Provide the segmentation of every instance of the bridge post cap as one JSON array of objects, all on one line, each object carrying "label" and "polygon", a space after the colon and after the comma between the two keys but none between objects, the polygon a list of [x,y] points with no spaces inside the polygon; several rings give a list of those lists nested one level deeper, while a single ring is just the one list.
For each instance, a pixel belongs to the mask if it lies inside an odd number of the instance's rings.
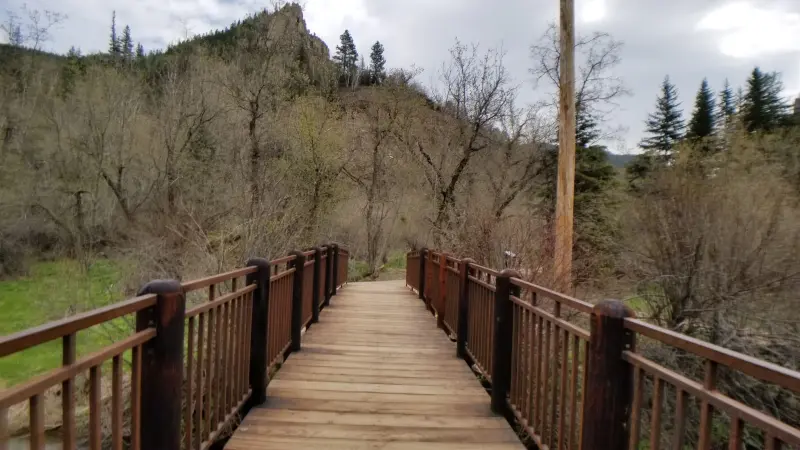
[{"label": "bridge post cap", "polygon": [[497,276],[499,278],[521,278],[521,274],[517,271],[513,269],[507,268],[501,271]]},{"label": "bridge post cap", "polygon": [[635,312],[627,305],[621,301],[612,299],[607,299],[595,304],[592,310],[592,314],[605,317],[622,319],[627,318],[635,318],[636,316]]},{"label": "bridge post cap", "polygon": [[152,280],[144,284],[137,293],[137,296],[153,294],[159,295],[168,294],[176,294],[178,293],[183,294],[183,290],[179,281],[172,279],[159,279],[155,280]]},{"label": "bridge post cap", "polygon": [[474,259],[470,258],[464,258],[460,259],[460,262],[467,264],[475,264],[476,262]]},{"label": "bridge post cap", "polygon": [[246,266],[251,267],[249,266],[254,266],[260,269],[270,269],[270,261],[264,258],[258,257],[253,258],[249,258],[246,262]]}]

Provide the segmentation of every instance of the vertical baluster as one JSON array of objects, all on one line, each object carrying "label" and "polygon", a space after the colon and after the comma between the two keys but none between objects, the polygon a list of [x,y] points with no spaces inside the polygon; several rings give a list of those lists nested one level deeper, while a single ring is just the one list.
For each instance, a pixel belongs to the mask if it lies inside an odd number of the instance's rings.
[{"label": "vertical baluster", "polygon": [[41,393],[30,397],[29,403],[30,450],[45,450],[45,436],[44,415],[45,411],[44,398],[42,394]]},{"label": "vertical baluster", "polygon": [[543,359],[542,364],[543,368],[542,373],[542,380],[541,403],[540,426],[541,434],[543,442],[544,442],[548,433],[547,428],[548,423],[547,419],[549,408],[548,400],[549,398],[549,387],[552,380],[550,377],[550,356],[551,352],[550,337],[550,321],[543,319],[544,330],[543,332],[544,338],[542,355]]},{"label": "vertical baluster", "polygon": [[653,392],[651,422],[650,449],[656,449],[660,448],[661,417],[663,392],[664,388],[664,384],[658,375],[654,377]]},{"label": "vertical baluster", "polygon": [[[74,378],[69,378],[62,383],[62,448],[65,450],[76,450],[75,402],[75,385]],[[76,334],[69,334],[62,337],[62,366],[68,366],[75,362],[76,355]]]},{"label": "vertical baluster", "polygon": [[570,390],[570,414],[569,412],[570,426],[569,439],[566,449],[573,449],[576,445],[577,439],[576,434],[578,427],[578,414],[577,405],[578,391],[577,393],[578,385],[577,384],[579,368],[580,338],[576,334],[572,338],[572,352]]},{"label": "vertical baluster", "polygon": [[511,370],[509,396],[511,403],[515,408],[519,409],[519,404],[517,396],[517,386],[519,379],[519,359],[518,355],[521,342],[519,338],[519,332],[520,328],[519,323],[519,315],[517,312],[517,305],[513,303],[511,307],[512,329],[512,333]]},{"label": "vertical baluster", "polygon": [[203,357],[204,349],[205,314],[201,313],[198,317],[197,348],[197,365],[195,386],[196,400],[195,398],[194,416],[195,428],[197,436],[196,440],[197,444],[194,448],[199,450],[200,444],[203,440],[204,436],[203,431],[203,379],[204,361]]},{"label": "vertical baluster", "polygon": [[205,425],[206,432],[203,437],[205,439],[215,430],[212,415],[212,403],[214,402],[213,389],[215,378],[215,372],[214,374],[215,365],[213,364],[216,328],[215,323],[216,318],[214,309],[207,310],[208,320],[208,326],[206,362],[205,404],[204,405],[205,409],[206,427]]},{"label": "vertical baluster", "polygon": [[121,355],[115,355],[112,360],[112,450],[123,450],[123,415],[122,392],[122,360]]},{"label": "vertical baluster", "polygon": [[[710,450],[711,442],[712,437],[711,432],[714,410],[713,406],[706,400],[703,400],[701,404],[701,413],[699,434],[700,432],[698,450]],[[717,363],[709,360],[706,360],[705,366],[704,389],[711,391],[716,389]]]},{"label": "vertical baluster", "polygon": [[101,370],[100,366],[93,366],[90,370],[90,375],[89,412],[90,416],[89,423],[89,438],[91,450],[102,450],[101,407]]},{"label": "vertical baluster", "polygon": [[539,436],[543,436],[540,424],[542,407],[541,406],[541,395],[544,382],[544,378],[542,374],[543,342],[543,320],[541,316],[537,314],[536,318],[535,341],[536,339],[535,351],[534,370],[536,382],[534,387],[535,395],[533,401],[533,412],[531,426]]},{"label": "vertical baluster", "polygon": [[220,305],[215,308],[216,324],[214,369],[215,377],[215,382],[213,386],[214,402],[212,409],[213,424],[212,433],[217,430],[224,417],[219,414],[223,412],[224,397],[222,388],[224,381],[224,355],[227,351],[223,346],[223,337],[225,333],[225,322],[224,305]]},{"label": "vertical baluster", "polygon": [[639,445],[640,436],[641,412],[644,377],[643,373],[640,367],[634,365],[633,370],[633,398],[631,408],[631,412],[630,425],[631,429],[630,433],[629,450],[637,450]]},{"label": "vertical baluster", "polygon": [[131,360],[132,358],[131,381],[131,450],[140,450],[141,446],[141,381],[142,359],[142,346],[137,346],[132,349]]},{"label": "vertical baluster", "polygon": [[8,408],[0,408],[0,450],[8,450],[9,433],[8,416]]},{"label": "vertical baluster", "polygon": [[561,333],[554,321],[550,329],[553,334],[553,375],[550,379],[551,386],[550,391],[552,395],[550,402],[550,433],[548,439],[549,444],[552,449],[556,441],[556,408],[558,401],[558,390],[559,384],[558,382],[561,369],[558,366],[560,361],[561,345]]},{"label": "vertical baluster", "polygon": [[188,320],[188,336],[186,360],[187,369],[185,382],[186,388],[186,395],[184,398],[184,424],[185,430],[184,434],[186,450],[191,450],[193,437],[192,434],[193,423],[192,418],[193,404],[194,362],[194,350],[195,318],[191,316]]},{"label": "vertical baluster", "polygon": [[741,450],[742,446],[742,420],[737,416],[730,416],[729,444],[728,449],[731,450]]},{"label": "vertical baluster", "polygon": [[558,426],[558,448],[563,449],[567,441],[565,434],[565,418],[567,413],[566,394],[567,390],[568,368],[568,357],[570,336],[566,329],[563,328],[561,342],[562,347],[561,362],[561,369],[560,378],[561,382],[560,391]]}]

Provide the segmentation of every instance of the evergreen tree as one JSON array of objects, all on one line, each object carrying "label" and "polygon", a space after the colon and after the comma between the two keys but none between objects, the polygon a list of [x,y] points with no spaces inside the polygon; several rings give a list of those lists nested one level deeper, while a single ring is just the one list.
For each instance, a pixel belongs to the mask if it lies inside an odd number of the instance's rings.
[{"label": "evergreen tree", "polygon": [[723,90],[719,93],[719,103],[716,117],[716,121],[719,129],[726,130],[730,125],[732,123],[733,117],[736,113],[736,102],[734,92],[726,78]]},{"label": "evergreen tree", "polygon": [[576,103],[576,144],[578,148],[587,148],[597,142],[601,135],[598,122],[592,113],[580,103],[579,99]]},{"label": "evergreen tree", "polygon": [[763,131],[768,132],[787,123],[788,115],[788,106],[781,97],[783,86],[778,73],[764,73],[756,66],[747,82],[747,89],[742,100],[742,119],[748,132]]},{"label": "evergreen tree", "polygon": [[353,39],[348,29],[340,36],[340,45],[336,47],[337,52],[333,58],[339,66],[343,80],[346,85],[351,85],[356,79],[358,68],[358,53]]},{"label": "evergreen tree", "polygon": [[370,63],[371,80],[372,84],[381,84],[386,77],[385,68],[386,61],[384,55],[384,46],[378,41],[372,46],[370,55],[371,65]]},{"label": "evergreen tree", "polygon": [[136,56],[137,60],[141,60],[145,55],[144,49],[141,43],[138,43],[136,47]]},{"label": "evergreen tree", "polygon": [[131,32],[130,27],[126,25],[123,31],[123,35],[120,46],[122,55],[124,59],[128,62],[132,60],[134,53],[134,44],[131,36]]},{"label": "evergreen tree", "polygon": [[692,139],[701,139],[709,137],[713,134],[715,127],[715,103],[714,94],[710,88],[707,79],[704,79],[698,92],[696,98],[693,113],[688,127],[687,138]]},{"label": "evergreen tree", "polygon": [[667,163],[671,161],[673,148],[682,138],[685,127],[682,117],[682,112],[676,87],[670,82],[669,77],[665,77],[660,95],[657,100],[656,112],[649,115],[646,124],[646,132],[650,135],[641,141],[640,147],[647,151],[654,152],[662,163]]},{"label": "evergreen tree", "polygon": [[121,55],[120,41],[117,35],[116,28],[116,13],[114,10],[112,13],[112,19],[110,40],[109,47],[109,52],[113,57],[117,57]]}]

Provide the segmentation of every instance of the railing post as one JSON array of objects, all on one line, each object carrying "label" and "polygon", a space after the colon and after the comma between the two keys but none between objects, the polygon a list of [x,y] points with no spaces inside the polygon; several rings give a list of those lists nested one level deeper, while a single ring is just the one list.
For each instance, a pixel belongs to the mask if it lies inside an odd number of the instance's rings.
[{"label": "railing post", "polygon": [[246,263],[248,267],[254,266],[258,268],[257,272],[246,275],[246,285],[257,284],[252,297],[252,311],[251,324],[249,382],[252,392],[249,402],[251,406],[262,404],[266,401],[267,369],[268,364],[266,351],[267,347],[269,298],[271,269],[269,260],[261,258],[251,258]]},{"label": "railing post", "polygon": [[291,344],[290,351],[295,352],[301,350],[301,333],[303,325],[302,309],[303,297],[303,284],[304,267],[306,260],[304,253],[301,251],[296,251],[292,253],[296,258],[292,261],[292,265],[295,270],[293,274],[293,289],[292,302],[291,325]]},{"label": "railing post", "polygon": [[339,279],[339,249],[338,244],[333,244],[333,276],[332,291],[331,295],[334,296],[337,294],[337,290]]},{"label": "railing post", "polygon": [[333,261],[334,259],[333,248],[330,243],[326,248],[327,255],[325,268],[326,272],[325,283],[325,293],[324,306],[328,307],[330,302],[332,286],[334,282],[333,277]]},{"label": "railing post", "polygon": [[320,284],[322,280],[322,261],[323,249],[320,247],[315,248],[314,261],[313,283],[312,304],[312,323],[315,323],[319,321],[321,300],[320,297]]},{"label": "railing post", "polygon": [[496,283],[494,313],[494,331],[492,344],[493,346],[491,408],[493,412],[504,415],[508,414],[507,396],[509,391],[511,379],[512,333],[513,309],[510,295],[519,296],[519,288],[511,284],[511,278],[520,276],[515,270],[506,269],[497,275]]},{"label": "railing post", "polygon": [[458,357],[462,358],[466,358],[466,345],[468,333],[469,303],[468,288],[469,290],[469,276],[470,264],[476,263],[471,259],[465,258],[460,261],[459,266],[459,299],[457,325],[457,343],[456,348]]},{"label": "railing post", "polygon": [[154,280],[144,285],[136,295],[157,294],[157,299],[155,307],[137,313],[136,329],[140,331],[153,326],[157,334],[153,339],[145,343],[142,350],[140,438],[141,448],[150,449],[178,449],[181,445],[181,411],[182,403],[184,326],[185,304],[185,295],[179,282],[174,280]]},{"label": "railing post", "polygon": [[629,435],[628,423],[631,408],[632,376],[632,369],[623,359],[623,351],[634,349],[634,334],[624,328],[624,318],[635,316],[628,307],[619,301],[609,300],[594,305],[590,320],[590,341],[588,350],[587,381],[583,417],[583,449],[590,449],[602,441],[604,450],[622,450],[627,448]]},{"label": "railing post", "polygon": [[419,288],[418,295],[419,299],[425,301],[426,271],[426,257],[428,250],[424,248],[420,250],[419,257]]}]

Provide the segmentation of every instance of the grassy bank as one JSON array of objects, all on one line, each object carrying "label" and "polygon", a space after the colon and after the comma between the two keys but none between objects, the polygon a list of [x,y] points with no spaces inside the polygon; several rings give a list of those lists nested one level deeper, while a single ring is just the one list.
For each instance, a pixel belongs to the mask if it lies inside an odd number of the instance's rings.
[{"label": "grassy bank", "polygon": [[[5,335],[121,300],[123,295],[120,283],[124,270],[122,264],[107,260],[99,260],[84,268],[78,261],[64,259],[34,264],[28,276],[0,282],[0,334]],[[57,340],[0,359],[0,386],[12,385],[59,365],[61,361],[61,342]],[[116,336],[120,335],[128,325],[123,319],[105,326],[93,328],[79,333],[77,341],[78,355],[84,355],[108,344]]]}]

